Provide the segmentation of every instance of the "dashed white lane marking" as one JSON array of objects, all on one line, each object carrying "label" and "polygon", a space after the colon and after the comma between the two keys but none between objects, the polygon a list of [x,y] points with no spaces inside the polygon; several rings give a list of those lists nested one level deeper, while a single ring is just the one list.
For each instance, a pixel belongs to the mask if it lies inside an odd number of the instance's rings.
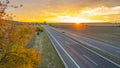
[{"label": "dashed white lane marking", "polygon": [[88,57],[89,56],[83,55],[84,57],[97,66],[98,64]]}]

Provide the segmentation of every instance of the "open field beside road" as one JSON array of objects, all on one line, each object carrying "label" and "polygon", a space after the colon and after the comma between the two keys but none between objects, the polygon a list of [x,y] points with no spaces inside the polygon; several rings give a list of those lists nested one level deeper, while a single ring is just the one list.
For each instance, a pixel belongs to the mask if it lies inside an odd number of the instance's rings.
[{"label": "open field beside road", "polygon": [[[120,56],[119,58],[120,52],[119,48],[120,46],[120,41],[119,43],[120,38],[119,36],[120,34],[120,27],[118,26],[87,26],[84,24],[57,24],[57,26],[53,25],[59,29],[56,31],[59,31],[65,34],[66,35],[67,35],[73,39],[74,39],[79,42],[85,44],[84,46],[85,46],[90,49],[107,58],[113,61],[118,64],[120,64]],[[112,41],[110,43],[110,40],[114,40]],[[117,41],[118,43],[114,43]],[[107,36],[107,40],[106,38]],[[104,35],[105,34],[107,35]],[[117,47],[114,47],[115,46]],[[115,48],[117,49],[114,49]]]},{"label": "open field beside road", "polygon": [[[79,43],[69,37],[65,36],[64,34],[60,33],[53,28],[49,26],[44,26],[44,27],[46,30],[48,35],[55,45],[62,57],[64,61],[68,67],[69,68],[74,68],[71,66],[76,64],[77,67],[80,68],[78,67],[83,68],[119,68],[119,65],[113,63],[109,61],[103,57],[94,52],[90,49],[85,46],[83,45],[85,44]],[[69,64],[71,63],[66,59],[73,60],[72,62],[74,62],[73,64]],[[70,57],[66,58],[68,54],[68,56]],[[68,58],[72,57],[71,58],[71,59]]]},{"label": "open field beside road", "polygon": [[67,30],[68,31],[73,32],[80,35],[84,35],[91,38],[99,40],[105,42],[115,45],[119,47],[120,47],[120,26],[88,26],[90,25],[86,26],[86,24],[57,24],[56,26],[61,29]]},{"label": "open field beside road", "polygon": [[[86,26],[85,24],[57,24],[57,26],[56,26],[57,28],[63,31],[59,31],[69,36],[69,37],[71,37],[77,41],[86,45],[85,45],[87,48],[90,48],[92,50],[98,53],[99,54],[115,62],[115,63],[120,64],[119,60],[120,61],[120,58],[119,55],[120,55],[120,51],[119,48],[120,48],[120,42],[119,42],[120,38],[119,35],[120,35],[120,27],[119,26]],[[115,47],[116,49],[114,49],[114,47],[112,47],[112,46],[117,46]],[[92,39],[94,40],[92,41]],[[116,47],[118,47],[117,49]],[[106,44],[104,45],[104,44]],[[100,45],[98,46],[98,45]],[[111,45],[113,45],[111,46]],[[115,52],[113,53],[113,52]],[[55,26],[55,25],[54,26]],[[98,42],[97,42],[98,41]],[[99,41],[100,41],[100,42]],[[117,43],[116,43],[117,42]],[[108,44],[107,44],[108,43]]]},{"label": "open field beside road", "polygon": [[36,50],[40,50],[41,56],[41,62],[39,68],[64,68],[64,66],[58,55],[54,49],[54,48],[47,36],[45,31],[43,32],[41,32],[40,35],[36,35],[35,38],[35,40],[33,46]]},{"label": "open field beside road", "polygon": [[[67,37],[71,38],[73,40],[81,44],[83,44],[83,46],[87,47],[89,49],[92,50],[94,52],[106,58],[107,59],[110,60],[111,62],[115,62],[115,65],[117,63],[118,65],[120,65],[120,58],[117,57],[115,56],[112,56],[111,55],[101,51],[95,48],[88,46],[88,45],[84,44],[77,40],[73,38],[71,36],[68,36],[66,35]],[[64,34],[65,35],[65,34]]]}]

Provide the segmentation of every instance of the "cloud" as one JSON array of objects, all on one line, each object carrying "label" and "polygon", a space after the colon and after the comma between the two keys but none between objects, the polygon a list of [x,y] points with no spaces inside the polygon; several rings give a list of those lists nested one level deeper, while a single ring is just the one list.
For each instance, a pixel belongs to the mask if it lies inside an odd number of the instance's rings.
[{"label": "cloud", "polygon": [[86,9],[82,11],[81,10],[81,15],[93,16],[102,15],[115,15],[113,14],[117,15],[115,14],[120,14],[120,6],[116,6],[114,7],[99,7],[91,9],[90,7],[90,9]]},{"label": "cloud", "polygon": [[[52,10],[53,13],[55,10],[71,9],[69,10],[73,11],[71,10],[77,10],[75,11],[80,10],[83,8],[88,7],[93,7],[106,6],[107,7],[120,6],[120,0],[11,0],[11,4],[16,5],[21,4],[25,5],[23,6],[24,10],[28,11],[26,10],[30,11],[31,10],[32,12],[33,9],[37,11],[39,10],[37,9],[42,10],[44,10],[49,9],[46,11],[51,11]],[[56,9],[54,10],[51,9]]]},{"label": "cloud", "polygon": [[55,8],[57,6],[59,6],[60,9],[61,7],[64,8],[66,6],[72,8],[76,8],[80,9],[86,7],[95,7],[102,6],[111,7],[116,6],[120,6],[120,0],[46,0],[47,3],[49,3],[48,6],[52,6],[50,7]]},{"label": "cloud", "polygon": [[[46,18],[50,18],[54,19],[57,16],[65,16],[63,15],[70,16],[68,15],[73,16],[84,17],[84,16],[88,18],[87,16],[101,16],[101,15],[106,16],[106,18],[115,16],[114,17],[114,18],[119,19],[120,19],[120,0],[11,0],[11,4],[14,5],[24,4],[22,8],[14,9],[9,7],[7,11],[6,12],[10,13],[14,13],[18,18],[22,19],[22,15],[23,16],[29,19],[29,18],[32,19],[38,18],[42,19]],[[88,7],[88,8],[83,10],[81,9],[85,8]],[[105,7],[100,7],[103,6]]]}]

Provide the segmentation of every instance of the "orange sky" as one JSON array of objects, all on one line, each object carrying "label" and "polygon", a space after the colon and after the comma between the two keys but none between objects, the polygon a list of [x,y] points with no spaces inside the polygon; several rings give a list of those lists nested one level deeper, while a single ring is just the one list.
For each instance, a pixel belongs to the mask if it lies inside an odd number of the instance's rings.
[{"label": "orange sky", "polygon": [[17,16],[13,18],[13,20],[27,22],[45,22],[43,21],[52,22],[102,22],[100,21],[105,22],[120,22],[120,0],[108,0],[110,1],[102,0],[10,0],[11,2],[11,4],[16,5],[23,4],[23,6],[24,7],[15,9],[10,7],[9,7],[6,12],[8,13],[12,13]]}]

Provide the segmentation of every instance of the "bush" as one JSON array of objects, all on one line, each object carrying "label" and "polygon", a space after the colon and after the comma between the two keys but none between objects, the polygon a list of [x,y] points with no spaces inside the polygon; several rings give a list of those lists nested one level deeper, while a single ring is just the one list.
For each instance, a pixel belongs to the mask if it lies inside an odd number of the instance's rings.
[{"label": "bush", "polygon": [[28,43],[28,40],[32,39],[32,36],[33,38],[35,32],[34,27],[30,27],[27,25],[20,25],[14,26],[14,24],[6,23],[5,22],[3,23],[0,22],[0,68],[35,68],[38,64],[39,66],[40,60],[40,56],[38,52],[36,52],[33,48],[27,49],[23,47]]},{"label": "bush", "polygon": [[43,27],[42,26],[38,26],[37,28],[36,26],[37,35],[39,35],[39,32],[43,32]]}]

